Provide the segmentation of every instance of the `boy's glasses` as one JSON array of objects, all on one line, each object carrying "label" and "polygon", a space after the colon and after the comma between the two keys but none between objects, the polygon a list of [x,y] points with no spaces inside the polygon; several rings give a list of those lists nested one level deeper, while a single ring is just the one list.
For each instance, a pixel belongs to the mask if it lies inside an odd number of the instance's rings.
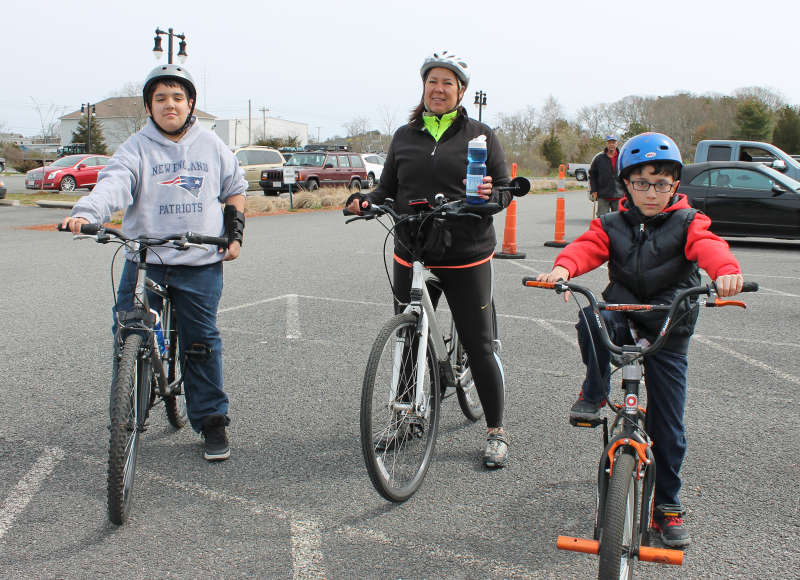
[{"label": "boy's glasses", "polygon": [[636,180],[630,181],[635,191],[648,191],[652,187],[659,193],[665,193],[670,192],[672,187],[673,187],[674,183],[664,182],[652,183],[645,180]]}]

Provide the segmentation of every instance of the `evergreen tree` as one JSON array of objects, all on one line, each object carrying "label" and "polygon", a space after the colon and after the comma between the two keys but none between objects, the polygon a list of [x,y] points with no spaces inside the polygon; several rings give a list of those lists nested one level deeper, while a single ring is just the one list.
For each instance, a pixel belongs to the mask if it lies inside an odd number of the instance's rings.
[{"label": "evergreen tree", "polygon": [[[93,115],[83,115],[79,121],[78,125],[72,136],[72,143],[84,143],[87,147],[86,152],[103,155],[108,155],[107,147],[104,141],[101,124]],[[87,118],[91,120],[87,124]],[[89,134],[88,128],[92,129]]]},{"label": "evergreen tree", "polygon": [[558,168],[559,164],[563,162],[563,155],[560,140],[555,134],[552,134],[543,140],[541,147],[541,151],[542,155],[548,162],[551,168],[554,169]]},{"label": "evergreen tree", "polygon": [[737,108],[736,117],[737,129],[734,138],[736,139],[758,141],[769,141],[771,133],[772,116],[767,105],[760,101],[753,98],[749,98],[739,104]]},{"label": "evergreen tree", "polygon": [[789,106],[785,106],[778,111],[777,118],[772,140],[773,144],[790,154],[800,154],[800,116],[796,110]]}]

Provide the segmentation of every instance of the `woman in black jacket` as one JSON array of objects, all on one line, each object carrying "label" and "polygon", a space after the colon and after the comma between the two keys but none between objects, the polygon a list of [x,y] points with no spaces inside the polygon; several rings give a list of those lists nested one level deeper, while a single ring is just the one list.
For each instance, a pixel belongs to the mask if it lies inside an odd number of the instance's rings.
[{"label": "woman in black jacket", "polygon": [[[495,185],[507,185],[509,181],[503,150],[489,127],[469,118],[461,102],[469,81],[469,69],[464,60],[443,50],[425,59],[420,71],[423,83],[423,94],[420,104],[412,111],[408,124],[399,128],[393,136],[379,184],[370,194],[355,194],[348,199],[347,208],[356,214],[373,203],[383,203],[386,197],[395,198],[395,209],[400,213],[410,213],[409,201],[424,198],[432,201],[435,194],[442,193],[450,200],[465,199],[465,182],[467,163],[467,142],[480,135],[485,135],[487,144],[487,174],[479,188],[479,196],[504,208],[511,202],[511,194],[493,189]],[[446,221],[447,234],[436,237],[439,243],[427,247],[423,259],[440,280],[458,331],[469,358],[473,376],[486,418],[489,433],[483,461],[487,467],[503,467],[508,453],[508,439],[503,427],[504,389],[503,370],[495,347],[498,343],[493,330],[493,276],[492,261],[496,240],[492,217],[488,216],[480,220],[467,219]],[[407,249],[407,231],[400,229],[395,239],[393,280],[396,312],[402,311],[409,297],[412,258]],[[434,300],[439,298],[431,288]]]}]

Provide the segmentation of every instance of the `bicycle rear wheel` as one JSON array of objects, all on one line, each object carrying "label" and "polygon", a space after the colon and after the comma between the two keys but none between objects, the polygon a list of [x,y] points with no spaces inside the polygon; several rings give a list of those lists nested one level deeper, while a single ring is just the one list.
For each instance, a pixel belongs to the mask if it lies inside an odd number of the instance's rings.
[{"label": "bicycle rear wheel", "polygon": [[[164,365],[167,377],[167,383],[171,384],[183,370],[178,368],[182,354],[177,329],[177,317],[170,301],[165,300],[162,322],[165,339],[169,339],[169,347]],[[175,395],[163,397],[167,418],[170,424],[176,429],[182,429],[188,421],[184,387],[181,383],[179,390]]]},{"label": "bicycle rear wheel", "polygon": [[[374,487],[386,499],[395,502],[403,502],[413,495],[422,483],[433,455],[439,419],[440,392],[438,368],[434,360],[432,347],[429,342],[423,370],[418,368],[418,354],[424,340],[429,341],[429,337],[417,338],[417,316],[408,313],[393,317],[383,327],[374,343],[367,365],[362,390],[360,425],[362,450],[367,470]],[[415,405],[417,389],[422,389],[422,405]]]},{"label": "bicycle rear wheel", "polygon": [[636,465],[635,457],[631,453],[621,452],[616,457],[605,503],[605,512],[600,537],[598,578],[602,580],[632,578],[634,559],[633,551],[637,539],[638,519],[637,515],[639,498],[639,481],[633,476]]},{"label": "bicycle rear wheel", "polygon": [[451,329],[451,335],[453,343],[453,352],[451,362],[457,375],[457,383],[456,393],[460,407],[465,417],[474,422],[481,418],[484,413],[474,380],[470,369],[468,357],[459,338],[454,322]]},{"label": "bicycle rear wheel", "polygon": [[151,401],[152,368],[149,359],[142,351],[143,337],[136,333],[131,333],[125,338],[121,348],[121,354],[111,388],[109,453],[107,474],[108,518],[115,524],[120,525],[124,523],[130,511],[135,469],[142,429]]}]

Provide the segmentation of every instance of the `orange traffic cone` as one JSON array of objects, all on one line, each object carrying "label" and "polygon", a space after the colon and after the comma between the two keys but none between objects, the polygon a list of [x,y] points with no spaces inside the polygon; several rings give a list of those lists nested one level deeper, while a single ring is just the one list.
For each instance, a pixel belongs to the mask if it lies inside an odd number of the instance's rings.
[{"label": "orange traffic cone", "polygon": [[[504,259],[523,259],[526,257],[525,253],[517,252],[516,237],[516,200],[512,200],[506,210],[506,217],[504,233],[504,239],[502,247],[502,252],[495,253],[495,258]],[[517,163],[512,163],[511,177],[514,178],[517,176]]]},{"label": "orange traffic cone", "polygon": [[565,202],[564,197],[559,195],[557,199],[554,238],[552,241],[546,242],[544,244],[545,246],[554,247],[563,247],[567,245],[565,238]]}]

